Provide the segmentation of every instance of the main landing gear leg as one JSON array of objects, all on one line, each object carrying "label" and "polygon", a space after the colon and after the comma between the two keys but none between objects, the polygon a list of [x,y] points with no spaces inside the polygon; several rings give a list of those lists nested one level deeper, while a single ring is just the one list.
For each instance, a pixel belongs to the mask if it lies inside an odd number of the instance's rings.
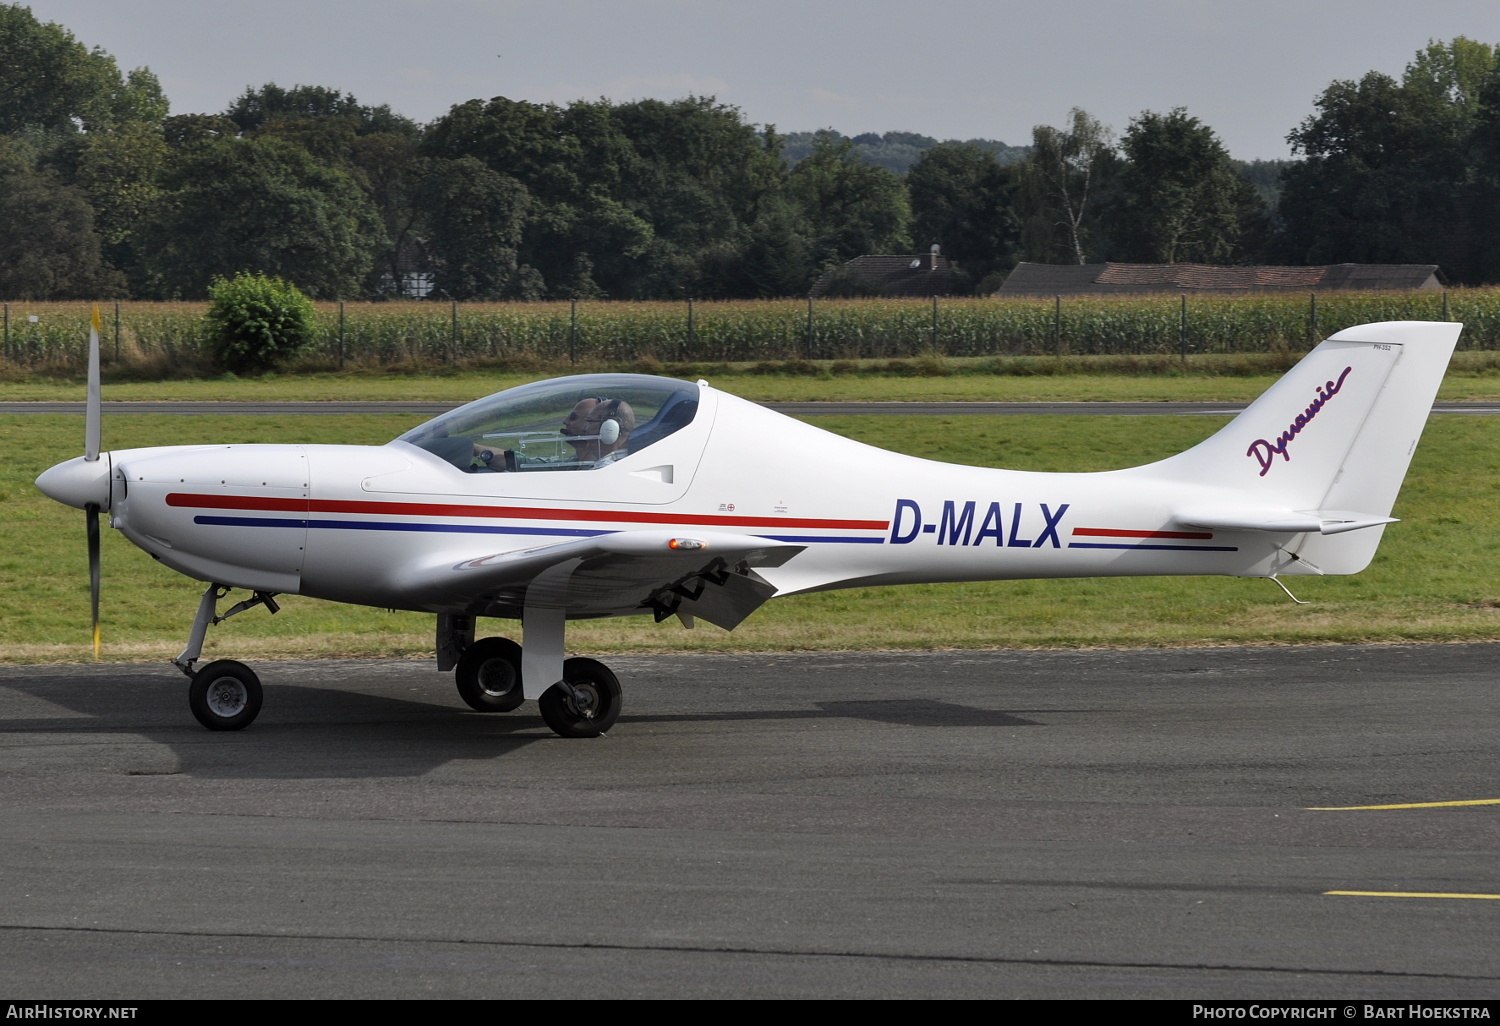
[{"label": "main landing gear leg", "polygon": [[279,608],[270,592],[254,592],[251,598],[238,603],[221,616],[216,615],[217,602],[231,590],[226,586],[211,583],[203,593],[186,648],[172,663],[190,678],[189,705],[195,717],[207,729],[221,731],[242,729],[255,719],[262,706],[262,688],[258,677],[248,666],[233,660],[217,660],[195,671],[194,666],[200,655],[208,627],[262,603],[273,615]]}]

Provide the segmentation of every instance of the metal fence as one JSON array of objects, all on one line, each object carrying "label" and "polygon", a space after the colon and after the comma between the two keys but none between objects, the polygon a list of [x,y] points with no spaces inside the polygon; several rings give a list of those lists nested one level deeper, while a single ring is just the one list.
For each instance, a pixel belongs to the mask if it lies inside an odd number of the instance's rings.
[{"label": "metal fence", "polygon": [[[488,359],[623,365],[650,359],[665,363],[899,359],[923,356],[1180,355],[1304,350],[1341,327],[1383,320],[1458,320],[1467,324],[1459,348],[1500,351],[1500,287],[1446,292],[1386,292],[1235,296],[1061,297],[1037,299],[825,300],[636,302],[454,303],[317,303],[318,338],[299,359],[322,366],[456,364]],[[101,303],[104,359],[189,369],[211,364],[204,317],[207,303]],[[83,366],[92,303],[4,303],[0,359],[16,369],[70,369]]]}]

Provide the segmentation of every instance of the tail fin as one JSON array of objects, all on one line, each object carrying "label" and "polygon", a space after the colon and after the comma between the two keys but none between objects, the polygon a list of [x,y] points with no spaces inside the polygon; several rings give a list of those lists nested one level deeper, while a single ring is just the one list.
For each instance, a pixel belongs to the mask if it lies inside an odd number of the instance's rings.
[{"label": "tail fin", "polygon": [[1280,573],[1348,573],[1361,571],[1374,555],[1462,327],[1456,323],[1405,321],[1362,325],[1341,331],[1324,341],[1226,427],[1197,446],[1141,471],[1222,491],[1201,505],[1175,511],[1176,519],[1186,525],[1226,530],[1256,530],[1304,535],[1287,549],[1298,557]]}]

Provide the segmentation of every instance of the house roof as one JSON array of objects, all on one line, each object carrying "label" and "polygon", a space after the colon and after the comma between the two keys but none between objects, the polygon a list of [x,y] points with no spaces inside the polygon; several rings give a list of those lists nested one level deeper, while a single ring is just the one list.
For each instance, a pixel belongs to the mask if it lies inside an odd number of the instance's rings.
[{"label": "house roof", "polygon": [[808,294],[814,299],[824,295],[840,277],[854,277],[860,279],[882,295],[896,297],[924,297],[949,295],[952,289],[953,267],[948,258],[925,253],[904,255],[867,255],[858,257],[824,273],[815,281]]},{"label": "house roof", "polygon": [[1363,290],[1376,289],[1414,290],[1443,288],[1437,265],[1419,264],[1382,265],[1370,264],[1343,264],[1320,266],[1224,266],[1200,264],[1140,264],[1110,263],[1075,265],[1056,265],[1022,262],[1011,272],[998,295],[1028,295],[1214,292]]}]

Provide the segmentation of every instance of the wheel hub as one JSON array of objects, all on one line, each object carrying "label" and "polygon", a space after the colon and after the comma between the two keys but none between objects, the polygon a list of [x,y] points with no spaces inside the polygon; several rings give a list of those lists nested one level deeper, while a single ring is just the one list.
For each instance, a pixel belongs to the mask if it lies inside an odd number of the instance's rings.
[{"label": "wheel hub", "polygon": [[247,690],[241,682],[231,677],[225,677],[214,681],[207,690],[207,704],[214,714],[226,718],[236,715],[245,708],[248,700]]},{"label": "wheel hub", "polygon": [[597,692],[591,685],[585,684],[580,685],[576,684],[572,686],[569,702],[576,714],[586,719],[593,719],[597,708],[599,696]]},{"label": "wheel hub", "polygon": [[480,668],[477,675],[479,687],[488,696],[500,698],[509,694],[516,688],[516,676],[513,666],[505,659],[492,659],[485,662]]}]

